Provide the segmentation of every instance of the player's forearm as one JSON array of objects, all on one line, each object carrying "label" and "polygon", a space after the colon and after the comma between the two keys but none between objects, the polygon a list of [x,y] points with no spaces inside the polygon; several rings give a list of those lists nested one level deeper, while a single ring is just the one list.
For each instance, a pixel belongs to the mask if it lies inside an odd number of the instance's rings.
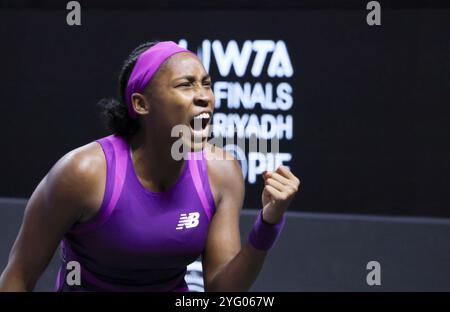
[{"label": "player's forearm", "polygon": [[20,274],[17,274],[7,268],[5,270],[0,277],[0,292],[19,292],[32,291],[34,286],[30,286],[35,283],[27,283],[25,278]]},{"label": "player's forearm", "polygon": [[247,243],[235,257],[221,268],[221,270],[214,276],[209,285],[205,285],[205,290],[208,291],[243,292],[248,291],[255,281],[263,266],[267,253],[268,252],[255,249],[251,244]]}]

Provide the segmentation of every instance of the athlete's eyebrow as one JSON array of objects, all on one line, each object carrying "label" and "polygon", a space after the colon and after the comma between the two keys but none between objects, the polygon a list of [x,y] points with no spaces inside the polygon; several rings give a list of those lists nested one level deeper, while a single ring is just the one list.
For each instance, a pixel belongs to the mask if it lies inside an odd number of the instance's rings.
[{"label": "athlete's eyebrow", "polygon": [[[174,80],[186,79],[190,81],[195,81],[196,79],[196,77],[192,75],[186,75],[179,77]],[[202,80],[212,79],[210,78],[212,77],[208,74],[207,74],[203,76]]]}]

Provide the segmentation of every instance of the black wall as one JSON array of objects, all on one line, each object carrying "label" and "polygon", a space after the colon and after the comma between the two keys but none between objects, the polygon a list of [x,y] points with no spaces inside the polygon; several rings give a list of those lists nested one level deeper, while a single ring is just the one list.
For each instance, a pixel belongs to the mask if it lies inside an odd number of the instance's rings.
[{"label": "black wall", "polygon": [[[294,69],[294,135],[291,141],[283,143],[282,148],[293,153],[294,157],[290,165],[303,182],[303,187],[291,210],[322,212],[344,212],[373,214],[439,216],[450,217],[450,156],[449,131],[450,17],[450,10],[387,9],[382,11],[382,26],[369,27],[366,23],[365,6],[353,10],[225,11],[86,10],[82,12],[82,26],[70,28],[66,23],[66,10],[0,10],[0,65],[2,69],[0,77],[0,132],[2,136],[0,159],[0,196],[28,198],[39,181],[60,157],[70,150],[107,134],[99,120],[95,104],[103,97],[116,95],[117,76],[123,59],[139,43],[149,40],[172,40],[187,39],[195,48],[203,39],[218,40],[225,44],[230,40],[237,40],[240,45],[246,40],[266,39],[283,40],[287,43]],[[258,208],[262,187],[260,183],[247,187],[246,208]]]}]

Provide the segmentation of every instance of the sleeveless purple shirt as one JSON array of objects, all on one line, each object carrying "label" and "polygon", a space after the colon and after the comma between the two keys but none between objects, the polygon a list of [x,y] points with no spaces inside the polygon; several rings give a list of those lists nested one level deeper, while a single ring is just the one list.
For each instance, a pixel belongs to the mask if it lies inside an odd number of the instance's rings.
[{"label": "sleeveless purple shirt", "polygon": [[[144,188],[138,179],[132,162],[129,144],[123,137],[112,135],[96,141],[101,145],[106,158],[107,168],[106,183],[103,201],[97,214],[91,219],[85,222],[75,224],[65,236],[61,244],[62,265],[58,273],[56,291],[188,291],[187,285],[184,279],[187,265],[196,260],[204,251],[209,224],[216,208],[208,179],[206,163],[203,152],[189,153],[189,158],[185,162],[182,173],[174,185],[164,192],[153,192]],[[81,274],[81,286],[70,286],[66,281],[66,275],[72,271],[67,269],[67,264],[71,261],[76,261],[80,264]]]}]

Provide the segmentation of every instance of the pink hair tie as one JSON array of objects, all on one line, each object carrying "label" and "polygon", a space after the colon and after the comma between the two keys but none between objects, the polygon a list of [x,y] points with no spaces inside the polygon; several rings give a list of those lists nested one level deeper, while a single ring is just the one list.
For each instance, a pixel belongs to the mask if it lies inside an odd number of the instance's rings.
[{"label": "pink hair tie", "polygon": [[163,63],[171,56],[177,53],[186,52],[194,53],[181,47],[173,41],[164,41],[158,43],[141,54],[138,58],[129,78],[126,90],[126,99],[129,115],[130,117],[134,118],[138,117],[132,105],[131,97],[133,93],[141,93],[143,92],[153,76],[157,71],[161,65]]}]

